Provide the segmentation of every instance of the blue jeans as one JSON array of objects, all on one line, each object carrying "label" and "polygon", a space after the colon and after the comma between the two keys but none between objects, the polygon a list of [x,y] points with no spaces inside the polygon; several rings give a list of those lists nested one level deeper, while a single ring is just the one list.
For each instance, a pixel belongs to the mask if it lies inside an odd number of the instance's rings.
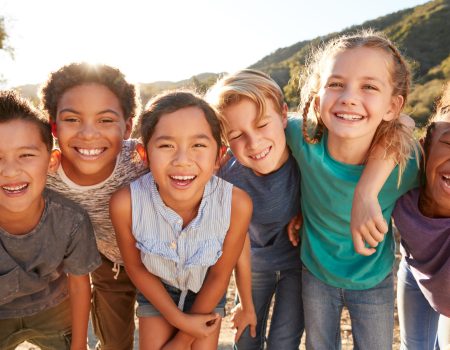
[{"label": "blue jeans", "polygon": [[351,318],[354,349],[375,350],[392,349],[394,318],[394,298],[393,277],[391,273],[380,283],[374,287],[366,290],[353,290],[334,287],[326,284],[317,278],[304,268],[302,272],[303,301],[305,317],[306,347],[309,350],[324,350],[341,349],[340,326],[341,311],[345,305],[348,310]]},{"label": "blue jeans", "polygon": [[411,271],[409,266],[403,258],[399,265],[398,275],[397,298],[401,340],[401,350],[430,350],[439,349],[438,342],[438,338],[449,338],[443,334],[439,334],[438,328],[443,330],[449,327],[442,324],[448,322],[448,318],[440,314],[431,307],[421,291]]},{"label": "blue jeans", "polygon": [[[256,350],[263,349],[265,341],[268,343],[266,349],[298,350],[304,327],[303,309],[301,295],[301,268],[297,268],[278,271],[252,272],[252,295],[257,317],[256,338],[251,338],[248,328],[244,331],[234,349],[245,350]],[[275,299],[268,338],[266,336],[267,323],[271,301],[275,295]]]}]

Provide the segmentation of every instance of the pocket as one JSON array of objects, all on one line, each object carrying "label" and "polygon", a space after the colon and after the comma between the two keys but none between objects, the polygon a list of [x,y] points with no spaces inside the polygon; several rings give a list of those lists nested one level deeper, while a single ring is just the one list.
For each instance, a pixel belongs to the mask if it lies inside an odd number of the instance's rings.
[{"label": "pocket", "polygon": [[137,248],[142,252],[146,254],[157,256],[166,259],[171,260],[177,263],[179,262],[179,258],[177,254],[176,248],[176,244],[172,242],[167,242],[149,239],[144,240],[146,241],[138,242],[136,244]]},{"label": "pocket", "polygon": [[0,275],[0,286],[1,284],[0,293],[0,305],[6,304],[17,298],[19,290],[19,277],[20,269],[17,265],[13,270],[3,275]]},{"label": "pocket", "polygon": [[197,241],[190,243],[190,246],[188,248],[188,252],[186,262],[187,267],[199,266],[203,266],[207,267],[211,266],[215,264],[222,254],[222,243],[216,239],[211,239],[209,240]]}]

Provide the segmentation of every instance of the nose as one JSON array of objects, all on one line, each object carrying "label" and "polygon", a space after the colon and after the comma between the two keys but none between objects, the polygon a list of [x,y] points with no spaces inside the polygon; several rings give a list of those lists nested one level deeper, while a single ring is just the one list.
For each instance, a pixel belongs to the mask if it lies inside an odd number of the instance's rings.
[{"label": "nose", "polygon": [[251,150],[258,149],[260,138],[256,133],[251,133],[253,134],[247,134],[247,147]]},{"label": "nose", "polygon": [[357,94],[352,87],[348,86],[343,89],[340,98],[340,103],[346,105],[356,105],[356,104],[358,100]]},{"label": "nose", "polygon": [[0,174],[4,177],[8,178],[12,178],[16,176],[20,173],[20,168],[15,161],[9,161],[4,159],[0,163]]},{"label": "nose", "polygon": [[99,132],[96,123],[92,122],[81,123],[78,133],[81,138],[86,139],[92,139],[98,136]]},{"label": "nose", "polygon": [[189,153],[189,151],[183,148],[179,148],[176,152],[173,161],[173,165],[176,166],[187,166],[191,164],[191,159]]}]

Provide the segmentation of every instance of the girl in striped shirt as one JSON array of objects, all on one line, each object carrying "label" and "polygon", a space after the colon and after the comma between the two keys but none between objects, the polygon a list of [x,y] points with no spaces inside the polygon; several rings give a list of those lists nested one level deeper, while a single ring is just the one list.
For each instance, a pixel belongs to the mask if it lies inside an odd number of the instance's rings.
[{"label": "girl in striped shirt", "polygon": [[251,199],[246,193],[213,175],[219,165],[222,132],[220,123],[211,107],[194,93],[177,91],[158,96],[151,101],[141,117],[140,129],[150,172],[114,194],[111,199],[110,206],[111,217],[126,270],[139,291],[138,295],[139,339],[141,349],[209,349],[217,347],[221,317],[224,312],[224,296],[232,270],[242,250],[252,211]]}]

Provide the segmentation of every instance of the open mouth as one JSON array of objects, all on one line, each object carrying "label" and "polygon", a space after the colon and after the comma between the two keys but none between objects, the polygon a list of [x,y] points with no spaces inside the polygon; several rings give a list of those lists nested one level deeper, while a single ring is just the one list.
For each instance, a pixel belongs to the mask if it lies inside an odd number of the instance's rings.
[{"label": "open mouth", "polygon": [[194,175],[171,175],[170,178],[175,185],[179,187],[185,187],[187,186],[195,180],[196,176]]},{"label": "open mouth", "polygon": [[450,189],[450,174],[443,174],[441,177],[443,181],[445,186]]},{"label": "open mouth", "polygon": [[354,114],[348,114],[340,113],[336,113],[335,116],[340,119],[348,121],[358,121],[363,119],[363,116]]},{"label": "open mouth", "polygon": [[2,190],[8,195],[17,195],[22,193],[25,192],[29,185],[28,183],[22,183],[24,184],[16,185],[7,185],[1,186]]},{"label": "open mouth", "polygon": [[268,147],[261,152],[255,155],[248,156],[252,159],[255,160],[259,160],[265,158],[269,153],[272,147]]},{"label": "open mouth", "polygon": [[83,148],[75,147],[75,150],[80,154],[86,157],[95,157],[99,155],[105,151],[107,149],[105,148]]}]

